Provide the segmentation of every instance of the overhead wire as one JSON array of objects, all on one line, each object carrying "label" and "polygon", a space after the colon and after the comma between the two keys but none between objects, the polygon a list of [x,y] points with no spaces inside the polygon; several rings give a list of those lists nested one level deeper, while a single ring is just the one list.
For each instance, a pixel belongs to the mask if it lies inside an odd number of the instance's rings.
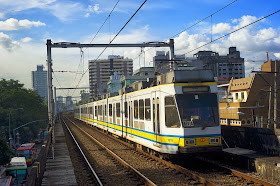
[{"label": "overhead wire", "polygon": [[[124,25],[113,38],[103,50],[93,62],[96,62],[99,58],[111,44],[122,31],[132,19],[138,12],[143,6],[147,1],[148,0],[145,0],[134,13]],[[86,74],[89,69],[89,66],[86,71],[83,74],[78,83],[76,87],[77,88],[81,81],[84,75]],[[72,97],[74,93],[76,89],[75,88],[72,95]]]},{"label": "overhead wire", "polygon": [[[186,31],[202,22],[207,19],[210,18],[211,18],[211,33],[212,31],[212,16],[223,10],[228,7],[234,3],[238,1],[239,0],[235,0],[233,1],[220,9],[206,17],[197,22],[183,30],[179,32],[171,37],[168,38],[173,38],[177,36],[183,32]],[[143,52],[147,52],[152,49],[156,47],[152,47],[148,49]],[[139,57],[142,53],[142,50],[141,53],[140,52]],[[212,37],[212,33],[211,36]],[[212,40],[212,38],[210,39]],[[168,40],[167,38],[166,40]]]},{"label": "overhead wire", "polygon": [[[57,82],[60,87],[61,89],[62,87],[56,76],[54,72],[52,72]],[[67,97],[67,95],[64,91],[62,88],[62,90],[63,92],[66,97]]]},{"label": "overhead wire", "polygon": [[277,11],[272,13],[264,17],[250,23],[235,30],[229,33],[225,34],[224,35],[217,38],[211,41],[196,48],[179,56],[184,56],[182,55],[188,54],[201,48],[214,42],[221,39],[234,33],[245,28],[258,22],[262,20],[275,14],[280,12],[280,10]]},{"label": "overhead wire", "polygon": [[[107,21],[110,17],[113,12],[120,1],[121,0],[118,0],[107,17],[99,29],[91,40],[90,43],[91,44],[95,38],[96,38],[98,34],[101,30]],[[75,83],[77,76],[77,74],[76,74],[74,79],[73,84]],[[80,67],[81,59],[77,70],[77,73]],[[89,47],[86,47],[83,52],[84,53],[88,48]],[[68,93],[69,95],[69,91],[68,89]],[[81,50],[82,52],[82,47]]]},{"label": "overhead wire", "polygon": [[[101,30],[107,21],[110,17],[113,12],[120,1],[120,0],[117,1],[117,2],[107,17],[99,29],[90,42],[90,44],[91,44]],[[88,46],[87,48],[84,49],[87,50]]]}]

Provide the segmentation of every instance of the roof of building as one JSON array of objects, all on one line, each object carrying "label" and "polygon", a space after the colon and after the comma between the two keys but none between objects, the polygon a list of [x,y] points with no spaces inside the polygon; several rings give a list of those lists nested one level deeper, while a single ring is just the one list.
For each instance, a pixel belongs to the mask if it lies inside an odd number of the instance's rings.
[{"label": "roof of building", "polygon": [[252,75],[251,77],[236,79],[231,79],[230,83],[229,84],[229,92],[234,91],[243,90],[250,89],[255,76],[256,75]]},{"label": "roof of building", "polygon": [[26,144],[22,144],[17,150],[29,150],[36,144],[34,143],[24,143]]}]

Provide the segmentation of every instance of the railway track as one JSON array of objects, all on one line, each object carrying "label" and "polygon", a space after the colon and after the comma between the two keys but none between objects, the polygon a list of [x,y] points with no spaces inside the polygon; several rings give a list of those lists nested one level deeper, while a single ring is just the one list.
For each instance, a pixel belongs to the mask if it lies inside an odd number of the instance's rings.
[{"label": "railway track", "polygon": [[[138,152],[131,148],[129,148],[125,145],[116,140],[114,137],[110,138],[102,132],[96,130],[92,130],[92,128],[86,125],[82,124],[78,120],[76,124],[73,123],[76,123],[70,120],[73,125],[77,126],[80,130],[85,132],[85,129],[89,134],[89,135],[93,136],[99,140],[99,141],[129,164],[134,167],[137,171],[142,173],[147,178],[152,181],[156,185],[216,185],[198,176],[193,174],[189,174],[179,169],[176,169],[166,165],[148,156],[143,155],[143,154]],[[89,143],[89,141],[86,142]]]},{"label": "railway track", "polygon": [[69,125],[69,122],[63,121],[68,129],[72,131],[77,138],[79,138],[79,144],[77,141],[77,146],[82,146],[79,148],[83,149],[85,155],[84,158],[89,160],[85,160],[90,164],[91,169],[95,169],[97,173],[95,173],[97,177],[101,180],[99,184],[110,185],[156,185],[140,173],[107,148],[98,141],[84,131],[77,127],[73,125]]},{"label": "railway track", "polygon": [[98,185],[103,186],[102,182],[101,181],[96,173],[94,169],[87,158],[84,152],[80,146],[76,139],[64,120],[63,118],[62,121],[73,141],[73,143],[75,143],[76,144],[70,147],[72,147],[72,151],[74,150],[76,153],[76,157],[77,157],[76,161],[78,161],[79,167],[79,171],[83,173],[84,176],[83,181],[86,185]]},{"label": "railway track", "polygon": [[[183,161],[187,164],[189,163],[189,165],[181,164],[183,163],[176,164],[163,160],[155,156],[153,156],[141,150],[137,149],[134,153],[143,158],[155,161],[158,165],[165,168],[170,170],[168,171],[173,171],[177,174],[182,175],[186,178],[188,178],[186,183],[190,184],[194,184],[217,185],[249,185],[247,184],[254,185],[278,185],[263,180],[253,176],[228,168],[219,164],[212,163],[208,161],[208,165],[205,167],[206,162],[193,165],[188,161]],[[133,148],[133,146],[116,138],[106,134],[106,139],[108,139],[108,135],[112,139],[120,142],[124,145],[129,148]],[[88,126],[83,123],[82,125],[78,125],[91,133],[97,132],[95,131],[101,132],[98,130],[89,130],[93,128]],[[204,171],[199,171],[193,167],[198,167],[196,166],[201,165],[199,169],[201,169]],[[192,166],[192,168],[188,167]],[[104,134],[103,132],[100,133]],[[155,181],[159,185],[159,184]]]},{"label": "railway track", "polygon": [[[253,175],[250,175],[246,173],[230,168],[225,165],[223,165],[219,162],[214,161],[200,156],[195,156],[195,159],[198,159],[198,161],[202,161],[204,165],[205,164],[209,164],[211,167],[215,167],[223,172],[229,176],[227,177],[234,178],[234,177],[236,178],[240,180],[240,179],[244,181],[246,183],[247,180],[247,184],[261,185],[266,186],[277,186],[278,184],[267,181],[257,177]],[[206,171],[205,169],[204,171]],[[213,171],[213,168],[212,169]]]}]

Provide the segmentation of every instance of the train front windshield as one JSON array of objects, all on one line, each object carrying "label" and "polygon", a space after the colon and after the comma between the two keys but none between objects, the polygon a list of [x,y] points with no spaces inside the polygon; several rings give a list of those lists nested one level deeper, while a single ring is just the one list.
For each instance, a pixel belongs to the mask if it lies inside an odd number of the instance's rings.
[{"label": "train front windshield", "polygon": [[179,114],[181,118],[182,123],[184,128],[201,127],[208,127],[219,126],[218,106],[217,97],[215,94],[205,94],[189,95],[183,94],[185,95],[177,95],[175,96],[177,103]]}]

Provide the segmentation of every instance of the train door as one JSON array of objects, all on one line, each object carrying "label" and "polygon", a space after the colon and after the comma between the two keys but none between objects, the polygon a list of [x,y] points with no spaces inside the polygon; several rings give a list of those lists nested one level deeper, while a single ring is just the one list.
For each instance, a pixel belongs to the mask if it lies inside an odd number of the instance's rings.
[{"label": "train door", "polygon": [[153,107],[153,132],[155,133],[155,137],[156,145],[158,144],[158,136],[160,132],[160,121],[159,116],[160,116],[159,97],[157,97],[156,92],[154,92],[152,93]]}]

